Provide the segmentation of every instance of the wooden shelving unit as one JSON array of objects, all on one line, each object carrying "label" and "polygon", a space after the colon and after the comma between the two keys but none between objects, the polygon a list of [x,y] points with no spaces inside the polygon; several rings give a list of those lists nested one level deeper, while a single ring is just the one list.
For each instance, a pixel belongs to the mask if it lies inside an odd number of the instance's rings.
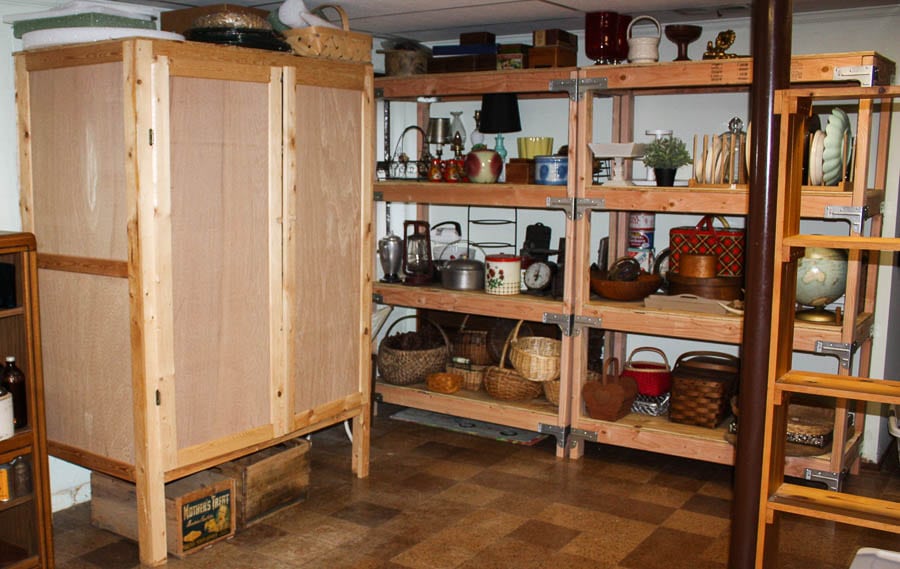
[{"label": "wooden shelving unit", "polygon": [[0,232],[0,262],[13,267],[16,307],[0,310],[0,348],[4,356],[12,355],[25,376],[28,414],[28,425],[16,430],[12,438],[0,441],[0,466],[21,460],[27,470],[27,481],[21,485],[16,483],[14,470],[9,471],[10,500],[0,503],[0,568],[11,569],[53,568],[54,564],[46,435],[38,303],[36,243],[33,234]]},{"label": "wooden shelving unit", "polygon": [[[785,436],[788,420],[787,407],[799,395],[814,395],[835,399],[838,411],[858,409],[863,401],[900,405],[900,378],[870,378],[868,361],[860,360],[857,371],[842,367],[839,374],[812,373],[794,368],[790,352],[784,348],[797,333],[793,310],[797,278],[797,252],[808,246],[848,249],[856,260],[864,253],[900,252],[900,239],[881,236],[880,223],[872,223],[869,229],[851,228],[846,235],[828,236],[805,234],[800,228],[801,209],[799,203],[801,173],[799,167],[806,124],[816,100],[856,100],[862,113],[864,109],[882,109],[881,124],[890,124],[894,103],[900,95],[900,87],[891,86],[869,88],[786,90],[776,93],[775,111],[781,115],[778,195],[775,234],[776,241],[773,292],[772,340],[769,355],[763,466],[756,562],[758,568],[768,567],[777,549],[777,537],[781,516],[786,513],[900,534],[900,502],[799,485],[784,480],[791,470],[785,466]],[[884,188],[887,148],[877,144],[872,161],[866,152],[856,163],[857,180],[869,181],[867,174],[871,169],[877,187]],[[856,303],[870,311],[874,308],[874,274],[863,265],[857,272],[868,272],[869,283],[859,282]],[[867,148],[868,139],[857,143],[858,147]],[[853,331],[845,328],[845,338],[852,338]],[[835,466],[837,457],[832,456],[830,465]]]},{"label": "wooden shelving unit", "polygon": [[[428,204],[547,208],[548,201],[572,200],[566,219],[567,259],[566,294],[555,302],[523,295],[504,298],[481,293],[375,284],[385,304],[538,321],[560,314],[568,316],[571,325],[564,329],[561,397],[562,401],[550,429],[566,446],[558,454],[580,457],[584,439],[727,464],[733,463],[733,448],[725,439],[725,428],[709,429],[675,424],[661,418],[633,414],[617,422],[594,421],[585,414],[580,394],[589,358],[587,328],[600,327],[611,340],[607,348],[622,358],[625,334],[638,334],[740,345],[743,319],[734,315],[717,315],[649,309],[642,304],[591,299],[588,269],[592,261],[591,216],[608,213],[612,260],[625,246],[625,218],[628,211],[650,211],[662,214],[686,213],[740,216],[747,214],[748,196],[746,185],[733,188],[698,185],[688,187],[602,186],[592,184],[592,156],[588,147],[595,129],[595,100],[612,98],[611,141],[634,140],[635,98],[655,95],[747,92],[750,86],[752,65],[749,59],[722,60],[560,69],[426,75],[377,79],[374,86],[385,100],[415,102],[419,96],[440,97],[443,101],[472,100],[487,92],[516,92],[522,98],[565,98],[568,102],[569,183],[567,187],[503,184],[485,187],[388,180],[374,184],[376,200],[419,204],[420,218],[427,218]],[[387,401],[461,416],[503,422],[538,430],[547,429],[548,414],[466,394],[461,396],[436,396],[419,386],[399,387],[377,382],[375,390]],[[834,86],[884,81],[893,74],[894,64],[871,52],[794,56],[790,75],[796,83]],[[864,303],[846,314],[844,326],[798,324],[791,343],[796,351],[814,352],[819,342],[854,342],[862,347],[871,344],[872,305]],[[865,207],[876,213],[885,198],[884,185],[855,184],[836,187],[803,187],[800,200],[802,217],[824,218],[826,206]],[[788,471],[802,476],[808,469],[842,472],[858,458],[861,424],[848,433],[843,423],[836,432],[846,442],[834,456],[786,459]],[[885,140],[885,120],[878,122],[875,134],[870,110],[861,110],[858,127],[863,135]],[[417,115],[422,122],[430,115],[428,103],[418,103]],[[859,271],[852,274],[848,291],[860,287]],[[850,72],[868,66],[868,77]],[[868,279],[868,294],[874,294],[873,279]],[[857,357],[865,360],[869,353],[864,347]]]}]

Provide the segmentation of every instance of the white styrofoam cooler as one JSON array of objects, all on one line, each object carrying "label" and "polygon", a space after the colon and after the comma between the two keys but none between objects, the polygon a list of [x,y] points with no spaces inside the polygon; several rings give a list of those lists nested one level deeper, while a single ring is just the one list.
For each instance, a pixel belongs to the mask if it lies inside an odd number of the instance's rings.
[{"label": "white styrofoam cooler", "polygon": [[857,553],[849,569],[900,569],[900,552],[871,548],[860,548]]}]

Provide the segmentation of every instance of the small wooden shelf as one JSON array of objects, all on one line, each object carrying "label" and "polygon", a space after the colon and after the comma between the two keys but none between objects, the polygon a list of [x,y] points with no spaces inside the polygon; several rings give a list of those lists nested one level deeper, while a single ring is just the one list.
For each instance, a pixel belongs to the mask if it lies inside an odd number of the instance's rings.
[{"label": "small wooden shelf", "polygon": [[466,183],[458,184],[409,181],[389,181],[375,183],[376,196],[382,201],[429,204],[540,208],[546,208],[548,198],[566,198],[566,188],[559,186],[528,184],[478,184]]},{"label": "small wooden shelf", "polygon": [[0,512],[13,509],[19,506],[33,502],[34,498],[34,494],[27,494],[29,495],[17,497],[8,501],[4,502],[0,502]]},{"label": "small wooden shelf", "polygon": [[436,286],[408,286],[400,284],[377,283],[374,288],[375,293],[381,296],[381,302],[388,304],[445,311],[496,316],[505,318],[541,321],[545,312],[560,313],[563,309],[563,301],[549,298],[524,294],[512,295],[494,295],[479,291],[454,291]]}]

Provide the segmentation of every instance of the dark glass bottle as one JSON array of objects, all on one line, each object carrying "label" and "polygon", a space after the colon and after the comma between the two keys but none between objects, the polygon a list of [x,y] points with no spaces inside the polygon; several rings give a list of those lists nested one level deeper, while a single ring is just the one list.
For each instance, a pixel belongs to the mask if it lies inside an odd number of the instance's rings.
[{"label": "dark glass bottle", "polygon": [[15,357],[11,356],[7,356],[5,365],[0,376],[0,380],[6,388],[12,394],[13,402],[13,406],[14,424],[17,429],[27,426],[28,422],[28,410],[26,390],[26,382],[24,374],[15,364]]}]

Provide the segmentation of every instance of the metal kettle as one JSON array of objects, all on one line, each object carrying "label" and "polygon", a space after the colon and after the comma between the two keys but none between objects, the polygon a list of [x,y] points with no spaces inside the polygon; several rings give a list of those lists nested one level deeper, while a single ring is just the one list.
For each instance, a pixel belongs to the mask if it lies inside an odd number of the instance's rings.
[{"label": "metal kettle", "polygon": [[380,282],[393,283],[401,282],[399,275],[402,263],[403,253],[403,240],[398,236],[390,233],[378,241],[378,254],[384,275]]}]

